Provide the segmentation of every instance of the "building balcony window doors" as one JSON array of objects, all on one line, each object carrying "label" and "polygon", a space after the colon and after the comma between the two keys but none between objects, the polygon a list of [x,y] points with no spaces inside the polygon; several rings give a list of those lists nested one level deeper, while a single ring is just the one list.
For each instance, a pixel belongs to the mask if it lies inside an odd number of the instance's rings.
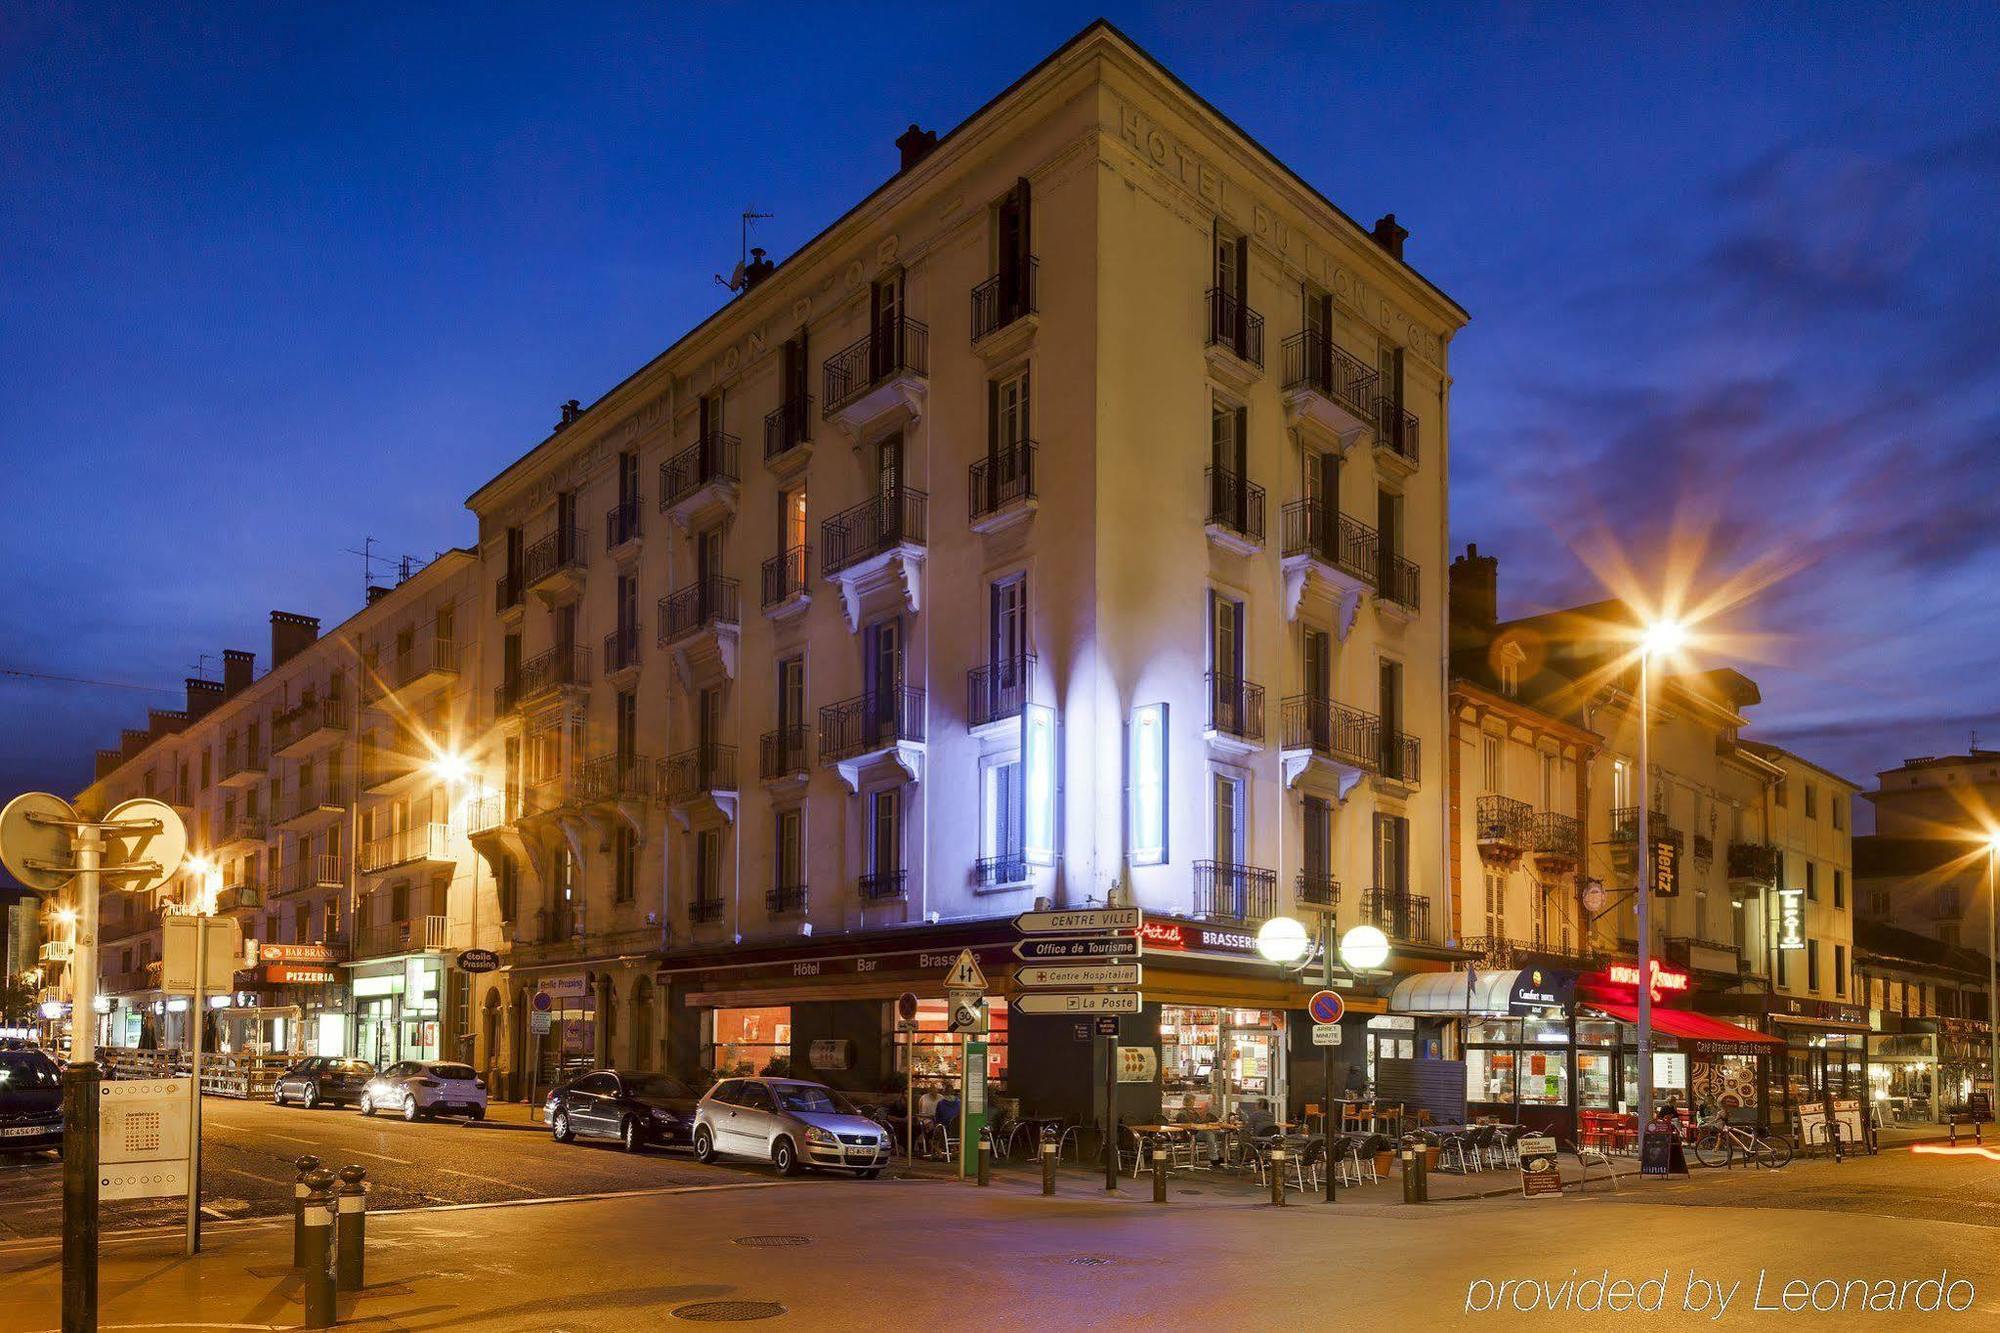
[{"label": "building balcony window doors", "polygon": [[1250,306],[1248,298],[1248,237],[1218,222],[1214,229],[1212,283],[1205,297],[1206,346],[1211,373],[1238,387],[1245,387],[1260,376],[1264,365],[1262,316]]},{"label": "building balcony window doors", "polygon": [[1243,405],[1217,396],[1211,406],[1211,459],[1205,475],[1206,533],[1215,545],[1239,555],[1250,555],[1262,549],[1265,539],[1265,491],[1247,478],[1247,410]]},{"label": "building balcony window doors", "polygon": [[[1035,286],[1037,261],[1032,251],[1032,225],[1031,188],[1028,179],[1022,177],[992,209],[993,275],[975,286],[971,293],[971,341],[975,348],[988,356],[1008,354],[1019,349],[1033,334],[1032,322],[1037,311]],[[1006,343],[1005,349],[990,347],[995,343]]]},{"label": "building balcony window doors", "polygon": [[860,339],[837,352],[824,363],[823,409],[825,416],[856,437],[885,415],[898,410],[913,420],[921,414],[928,372],[928,327],[905,313],[907,296],[905,275],[900,269],[871,284],[868,332]]},{"label": "building balcony window doors", "polygon": [[1284,342],[1283,398],[1289,425],[1316,428],[1324,439],[1342,447],[1373,423],[1372,397],[1377,383],[1377,373],[1339,347],[1333,333],[1332,296],[1308,284],[1301,293],[1301,331]]},{"label": "building balcony window doors", "polygon": [[903,791],[896,786],[871,791],[866,797],[865,865],[857,888],[864,905],[907,899],[908,887],[902,852],[903,812]]},{"label": "building balcony window doors", "polygon": [[780,381],[780,402],[765,418],[764,455],[767,466],[782,477],[795,476],[810,458],[812,442],[813,398],[810,392],[807,331],[802,327],[795,336],[784,343],[781,352]]},{"label": "building balcony window doors", "polygon": [[1037,505],[1034,470],[1036,449],[1030,429],[1030,371],[1025,367],[988,383],[988,438],[985,456],[974,461],[968,468],[968,520],[974,531],[989,533],[1012,525],[1032,513]]}]

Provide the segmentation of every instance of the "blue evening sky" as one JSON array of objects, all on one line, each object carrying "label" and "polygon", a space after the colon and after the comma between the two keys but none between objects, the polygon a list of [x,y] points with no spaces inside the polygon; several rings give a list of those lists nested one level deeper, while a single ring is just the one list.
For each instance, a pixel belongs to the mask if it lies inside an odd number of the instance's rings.
[{"label": "blue evening sky", "polygon": [[[0,21],[0,454],[9,513],[0,534],[0,668],[170,688],[163,694],[0,676],[0,791],[81,785],[93,750],[176,697],[198,653],[266,648],[272,607],[343,618],[360,600],[360,541],[422,556],[473,536],[463,497],[545,433],[565,397],[592,400],[718,305],[744,206],[777,213],[757,237],[780,258],[885,178],[906,123],[947,129],[1097,15],[1068,5],[369,6],[9,5]],[[1710,534],[1710,579],[1777,559],[1791,572],[1738,617],[1773,636],[1741,663],[1765,688],[1758,731],[1862,780],[1905,756],[1999,741],[2000,484],[2000,8],[1982,5],[1430,5],[1122,6],[1107,16],[1364,224],[1390,209],[1410,228],[1409,259],[1474,315],[1453,351],[1453,539],[1499,555],[1505,615],[1604,595],[1576,551],[1607,531],[1648,571],[1673,524]]]}]

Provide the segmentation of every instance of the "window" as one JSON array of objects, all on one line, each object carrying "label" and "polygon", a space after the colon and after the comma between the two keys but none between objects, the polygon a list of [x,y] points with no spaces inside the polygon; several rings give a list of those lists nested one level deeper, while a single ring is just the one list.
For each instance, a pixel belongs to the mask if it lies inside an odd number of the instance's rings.
[{"label": "window", "polygon": [[1817,785],[1807,781],[1804,785],[1804,802],[1803,809],[1804,817],[1809,821],[1817,819],[1818,793]]},{"label": "window", "polygon": [[619,778],[623,779],[629,775],[635,761],[636,749],[636,720],[637,704],[636,691],[624,690],[615,695],[614,720],[614,760]]},{"label": "window", "polygon": [[1244,806],[1245,795],[1243,780],[1231,774],[1216,771],[1211,780],[1212,812],[1211,860],[1231,866],[1244,864],[1246,855],[1247,821]]},{"label": "window", "polygon": [[1632,773],[1629,761],[1620,758],[1613,761],[1612,782],[1612,804],[1615,809],[1628,808],[1635,804],[1632,795]]},{"label": "window", "polygon": [[[768,1070],[789,1068],[792,1026],[788,1006],[713,1010],[710,1067],[717,1073],[744,1076]],[[762,1084],[726,1083],[715,1089],[716,1098],[738,1105],[748,1105],[751,1089],[762,1090]]]},{"label": "window", "polygon": [[1845,797],[1835,796],[1829,800],[1830,813],[1833,829],[1838,830],[1844,830],[1846,826],[1846,813],[1847,803]]},{"label": "window", "polygon": [[1499,792],[1503,789],[1503,744],[1501,738],[1490,734],[1482,734],[1481,741],[1484,791]]},{"label": "window", "polygon": [[1805,876],[1805,888],[1807,901],[1816,901],[1818,896],[1817,889],[1817,868],[1815,863],[1808,859],[1804,862]]},{"label": "window", "polygon": [[1005,680],[995,679],[995,689],[1019,688],[1018,672],[1023,669],[1028,649],[1028,618],[1027,581],[1025,573],[1018,573],[991,582],[989,593],[989,664],[996,669],[996,676],[1006,676]]},{"label": "window", "polygon": [[614,898],[617,903],[628,904],[635,900],[637,864],[636,836],[630,827],[621,825],[615,829],[613,838]]},{"label": "window", "polygon": [[1017,757],[1003,762],[984,765],[982,773],[981,883],[989,885],[1016,883],[1025,879],[1023,765]]},{"label": "window", "polygon": [[1540,781],[1539,779],[1540,810],[1551,812],[1556,811],[1558,802],[1557,795],[1559,784],[1559,759],[1555,754],[1543,753],[1539,756]]},{"label": "window", "polygon": [[[1320,797],[1308,796],[1303,800],[1303,850],[1302,871],[1309,885],[1322,890],[1330,889],[1332,874],[1332,808],[1329,802]],[[1314,899],[1330,906],[1330,898]]]},{"label": "window", "polygon": [[901,871],[900,820],[900,791],[894,787],[874,792],[870,797],[869,812],[868,867],[870,874],[877,877],[893,875]]},{"label": "window", "polygon": [[1776,959],[1776,980],[1779,987],[1783,988],[1789,985],[1789,959],[1793,950],[1780,948],[1775,951]]},{"label": "window", "polygon": [[1845,873],[1842,868],[1836,867],[1832,870],[1833,898],[1833,905],[1836,910],[1844,909],[1846,905]]},{"label": "window", "polygon": [[694,900],[700,904],[715,904],[721,901],[721,835],[718,829],[704,829],[696,832],[694,840]]},{"label": "window", "polygon": [[1234,735],[1248,735],[1251,720],[1247,714],[1251,694],[1244,686],[1245,612],[1244,603],[1211,588],[1209,621],[1210,729]]},{"label": "window", "polygon": [[773,864],[775,887],[781,889],[798,889],[805,885],[805,875],[803,853],[803,812],[796,808],[779,810],[775,815]]},{"label": "window", "polygon": [[1375,819],[1374,875],[1375,887],[1380,891],[1398,897],[1406,896],[1408,887],[1408,821],[1404,816],[1377,814]]},{"label": "window", "polygon": [[1832,950],[1834,991],[1837,996],[1845,998],[1848,990],[1847,973],[1847,950],[1845,945],[1835,943]]},{"label": "window", "polygon": [[1241,405],[1216,396],[1211,402],[1211,458],[1209,520],[1240,532],[1249,531],[1249,488],[1247,484],[1247,410]]},{"label": "window", "polygon": [[1379,663],[1378,678],[1378,708],[1380,721],[1381,773],[1391,779],[1413,776],[1404,772],[1401,720],[1403,696],[1403,663],[1384,657]]},{"label": "window", "polygon": [[778,728],[783,746],[790,747],[792,733],[796,730],[802,731],[806,724],[805,709],[805,661],[803,655],[780,659],[776,664],[776,707]]},{"label": "window", "polygon": [[1007,458],[1032,439],[1030,424],[1030,371],[1023,369],[1000,379],[989,381],[989,457],[996,460]]},{"label": "window", "polygon": [[1786,779],[1781,777],[1772,784],[1773,804],[1780,809],[1788,808],[1788,784]]},{"label": "window", "polygon": [[516,918],[518,903],[519,869],[512,856],[502,853],[495,866],[495,886],[498,909],[503,921],[511,921]]},{"label": "window", "polygon": [[1820,988],[1819,941],[1808,939],[1806,943],[1807,979],[1807,988],[1810,993],[1817,993]]},{"label": "window", "polygon": [[1505,905],[1506,883],[1503,875],[1489,871],[1484,877],[1485,903],[1485,933],[1489,939],[1497,940],[1506,937]]}]

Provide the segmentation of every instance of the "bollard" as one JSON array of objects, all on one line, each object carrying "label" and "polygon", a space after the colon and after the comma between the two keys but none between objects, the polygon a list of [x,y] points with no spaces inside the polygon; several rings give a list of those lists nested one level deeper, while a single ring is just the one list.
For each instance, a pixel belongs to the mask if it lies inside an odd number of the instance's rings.
[{"label": "bollard", "polygon": [[1152,1151],[1153,1185],[1153,1202],[1165,1204],[1168,1200],[1167,1186],[1168,1174],[1168,1150],[1163,1146],[1156,1143]]},{"label": "bollard", "polygon": [[1042,1172],[1042,1195],[1052,1197],[1055,1193],[1057,1164],[1059,1145],[1054,1133],[1045,1130],[1040,1144]]},{"label": "bollard", "polygon": [[319,1168],[320,1158],[310,1155],[303,1155],[295,1159],[294,1164],[297,1174],[294,1190],[294,1211],[295,1215],[294,1248],[292,1266],[296,1269],[305,1267],[306,1261],[305,1202],[308,1191],[307,1176]]},{"label": "bollard", "polygon": [[336,1315],[335,1286],[333,1267],[334,1200],[330,1191],[334,1178],[331,1172],[316,1169],[307,1176],[308,1192],[304,1206],[307,1239],[304,1270],[304,1327],[310,1329],[328,1328],[334,1326]]},{"label": "bollard", "polygon": [[982,1128],[977,1142],[976,1181],[978,1186],[985,1187],[990,1185],[992,1146],[990,1132]]},{"label": "bollard", "polygon": [[1286,1158],[1285,1150],[1280,1146],[1274,1145],[1269,1152],[1269,1167],[1272,1195],[1271,1203],[1278,1206],[1284,1206],[1284,1173]]},{"label": "bollard", "polygon": [[1417,1195],[1418,1182],[1417,1175],[1420,1152],[1406,1146],[1399,1151],[1403,1188],[1403,1200],[1407,1205],[1419,1202]]},{"label": "bollard", "polygon": [[360,1291],[364,1285],[366,1206],[367,1188],[364,1169],[357,1165],[350,1165],[339,1172],[340,1183],[336,1190],[336,1288],[342,1291]]}]

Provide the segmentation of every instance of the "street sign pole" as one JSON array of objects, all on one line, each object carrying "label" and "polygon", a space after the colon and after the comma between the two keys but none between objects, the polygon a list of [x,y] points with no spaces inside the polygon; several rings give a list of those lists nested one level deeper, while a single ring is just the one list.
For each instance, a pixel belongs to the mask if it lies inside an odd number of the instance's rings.
[{"label": "street sign pole", "polygon": [[1105,1160],[1105,1189],[1114,1192],[1118,1189],[1118,1133],[1119,1121],[1117,1101],[1118,1086],[1117,1082],[1118,1036],[1110,1035],[1105,1044],[1105,1061],[1106,1137],[1104,1146]]},{"label": "street sign pole", "polygon": [[197,914],[195,921],[195,961],[193,991],[190,1012],[190,1045],[191,1059],[189,1105],[188,1191],[186,1221],[186,1250],[190,1257],[199,1253],[201,1246],[200,1213],[201,1194],[200,1171],[201,1103],[201,1074],[206,971],[208,966],[207,950],[208,918]]},{"label": "street sign pole", "polygon": [[93,1333],[97,1326],[98,1289],[97,1274],[99,1182],[99,1086],[102,1074],[95,1060],[95,1000],[98,973],[99,885],[103,836],[96,826],[86,823],[74,829],[76,919],[72,955],[72,1030],[71,1063],[66,1073],[63,1164],[64,1230],[62,1325],[64,1333]]},{"label": "street sign pole", "polygon": [[[1323,1078],[1322,1131],[1323,1141],[1330,1149],[1334,1141],[1333,1061],[1331,1045],[1322,1048]],[[1330,911],[1321,915],[1322,986],[1326,989],[1332,989],[1334,977],[1334,917]],[[1337,1201],[1337,1164],[1329,1153],[1325,1166],[1324,1202],[1331,1204]]]}]

